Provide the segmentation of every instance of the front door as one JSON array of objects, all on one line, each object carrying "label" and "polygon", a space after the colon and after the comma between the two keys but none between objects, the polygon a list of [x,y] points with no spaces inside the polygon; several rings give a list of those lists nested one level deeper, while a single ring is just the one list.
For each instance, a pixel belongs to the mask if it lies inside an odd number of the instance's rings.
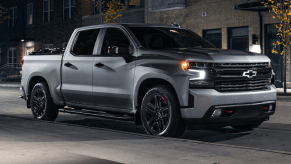
[{"label": "front door", "polygon": [[93,64],[94,58],[93,51],[98,34],[100,30],[98,29],[94,29],[92,30],[88,30],[79,32],[76,36],[73,47],[72,49],[68,51],[63,60],[62,71],[62,92],[64,97],[68,103],[79,104],[93,105],[92,96],[92,80]]},{"label": "front door", "polygon": [[105,107],[118,108],[128,110],[133,110],[133,86],[135,65],[135,61],[130,59],[134,57],[129,54],[125,54],[125,56],[120,56],[115,53],[116,47],[130,47],[131,43],[127,36],[120,29],[116,28],[107,28],[101,50],[100,55],[96,55],[94,60],[93,77],[93,99],[96,106]]},{"label": "front door", "polygon": [[[280,54],[276,54],[272,53],[273,46],[272,43],[279,41],[280,41],[280,39],[277,35],[277,31],[276,27],[272,24],[265,26],[265,53],[271,60],[272,67],[275,74],[275,86],[279,88],[282,88],[283,86],[282,81],[283,83],[283,58]],[[277,46],[276,50],[279,52],[281,52],[282,48],[279,46]]]}]

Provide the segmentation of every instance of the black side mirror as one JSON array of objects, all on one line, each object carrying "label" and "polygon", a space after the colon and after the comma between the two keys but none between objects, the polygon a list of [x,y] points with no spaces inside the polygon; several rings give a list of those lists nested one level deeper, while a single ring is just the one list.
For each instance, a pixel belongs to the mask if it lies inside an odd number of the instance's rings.
[{"label": "black side mirror", "polygon": [[115,51],[116,54],[125,55],[129,55],[130,54],[130,50],[129,47],[117,47],[116,46]]}]

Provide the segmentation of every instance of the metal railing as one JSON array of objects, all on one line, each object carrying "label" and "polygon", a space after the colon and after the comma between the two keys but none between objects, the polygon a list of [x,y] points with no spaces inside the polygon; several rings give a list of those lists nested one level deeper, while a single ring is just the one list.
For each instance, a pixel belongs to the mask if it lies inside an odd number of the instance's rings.
[{"label": "metal railing", "polygon": [[20,71],[22,70],[22,65],[19,63],[15,63],[13,64],[5,64],[1,66],[0,67],[0,76],[4,77],[11,76],[19,76],[21,75]]}]

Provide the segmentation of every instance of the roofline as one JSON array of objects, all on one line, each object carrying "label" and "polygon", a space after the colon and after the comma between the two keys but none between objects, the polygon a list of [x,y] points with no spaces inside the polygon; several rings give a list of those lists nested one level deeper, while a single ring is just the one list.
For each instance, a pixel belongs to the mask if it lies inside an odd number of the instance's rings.
[{"label": "roofline", "polygon": [[[113,24],[105,24],[95,25],[87,26],[76,28],[76,30],[84,30],[88,29],[101,28],[112,27],[121,26],[138,27],[162,27],[175,28],[180,28],[175,26],[163,24],[159,24],[137,23],[115,23]],[[185,29],[182,27],[180,27],[181,29]]]}]

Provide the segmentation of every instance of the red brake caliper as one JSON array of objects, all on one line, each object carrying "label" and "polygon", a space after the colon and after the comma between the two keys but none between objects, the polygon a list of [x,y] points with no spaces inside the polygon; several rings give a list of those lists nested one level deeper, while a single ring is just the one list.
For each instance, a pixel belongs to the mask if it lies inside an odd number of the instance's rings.
[{"label": "red brake caliper", "polygon": [[166,101],[162,96],[162,100],[164,101],[165,104],[166,102]]}]

